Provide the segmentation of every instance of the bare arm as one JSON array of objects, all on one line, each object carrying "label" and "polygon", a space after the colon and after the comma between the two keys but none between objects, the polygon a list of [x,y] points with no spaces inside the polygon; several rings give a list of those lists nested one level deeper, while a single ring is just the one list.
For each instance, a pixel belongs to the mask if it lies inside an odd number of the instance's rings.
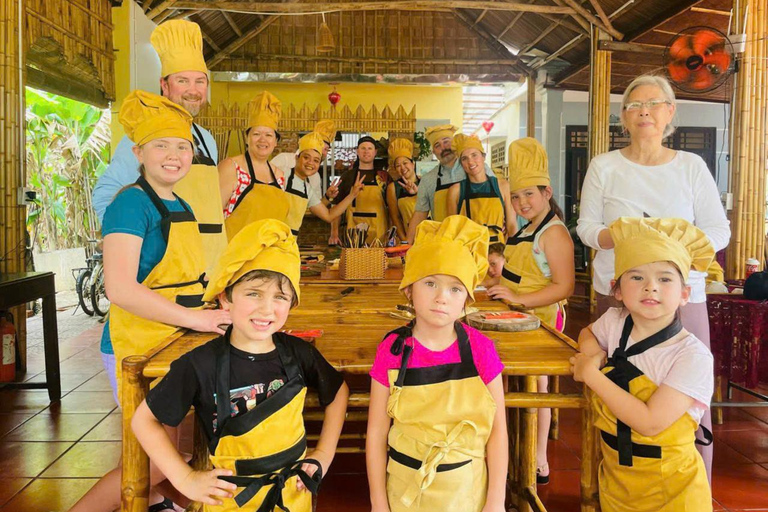
[{"label": "bare arm", "polygon": [[120,233],[110,233],[104,239],[104,272],[106,292],[111,302],[133,314],[149,320],[191,329],[202,332],[216,332],[223,335],[225,331],[218,326],[231,323],[229,312],[222,310],[198,310],[186,308],[171,301],[140,283],[136,279],[143,239],[135,235]]},{"label": "bare arm", "polygon": [[580,352],[588,356],[594,356],[600,354],[603,360],[602,364],[604,364],[605,359],[607,356],[606,352],[600,346],[597,339],[594,335],[591,329],[593,324],[591,324],[581,330],[578,339],[578,343]]},{"label": "bare arm", "polygon": [[508,180],[503,179],[499,179],[499,185],[503,200],[505,213],[505,222],[506,236],[509,237],[518,231],[517,223],[517,217],[511,202],[511,197]]},{"label": "bare arm", "polygon": [[311,212],[323,220],[330,223],[341,216],[352,203],[362,190],[364,187],[362,177],[358,175],[358,178],[350,191],[345,198],[328,210],[327,208],[319,204],[309,208]]},{"label": "bare arm", "polygon": [[391,422],[390,418],[387,414],[387,403],[389,396],[389,389],[375,380],[372,380],[369,407],[368,421],[366,439],[366,463],[372,509],[375,512],[388,512],[389,510],[386,488],[387,447],[387,438]]},{"label": "bare arm", "polygon": [[[349,389],[346,383],[342,383],[342,385],[337,392],[333,402],[326,407],[321,432],[316,447],[307,457],[317,460],[322,465],[322,476],[327,475],[330,466],[333,460],[338,442],[343,426],[345,418],[349,395]],[[309,464],[304,464],[303,468],[311,477],[317,469],[316,466]],[[299,479],[299,489],[304,487]]]},{"label": "bare arm", "polygon": [[459,205],[458,205],[460,190],[460,182],[451,186],[448,191],[447,196],[446,203],[448,215],[455,215],[459,214]]},{"label": "bare arm", "polygon": [[387,187],[387,203],[391,224],[396,227],[397,235],[400,240],[407,240],[407,235],[406,230],[403,224],[398,205],[397,200],[394,183],[390,183]]},{"label": "bare arm", "polygon": [[601,230],[598,234],[598,242],[601,249],[614,249],[615,245],[609,230],[610,229],[606,228]]},{"label": "bare arm", "polygon": [[409,244],[413,244],[418,226],[422,221],[427,220],[430,212],[424,211],[415,211],[410,221],[408,228],[408,236],[407,240]]},{"label": "bare arm", "polygon": [[484,512],[497,511],[504,511],[504,505],[508,466],[508,438],[506,422],[506,414],[502,376],[498,375],[487,386],[496,405],[496,411],[492,428],[486,448],[486,453],[489,479],[488,480],[488,492]]},{"label": "bare arm", "polygon": [[237,174],[235,166],[234,159],[228,158],[219,163],[218,168],[219,175],[220,195],[222,210],[226,208],[237,184]]}]

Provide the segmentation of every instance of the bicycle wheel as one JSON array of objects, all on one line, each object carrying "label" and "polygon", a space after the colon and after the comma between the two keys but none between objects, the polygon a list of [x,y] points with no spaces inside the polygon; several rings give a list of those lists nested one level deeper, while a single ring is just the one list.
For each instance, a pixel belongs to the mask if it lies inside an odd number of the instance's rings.
[{"label": "bicycle wheel", "polygon": [[94,312],[92,307],[91,292],[91,277],[92,273],[91,269],[84,269],[79,274],[76,281],[76,289],[78,296],[80,308],[89,316],[93,316]]},{"label": "bicycle wheel", "polygon": [[103,265],[100,263],[94,268],[91,286],[91,296],[93,309],[95,313],[102,317],[106,316],[110,303],[106,295],[104,283]]}]

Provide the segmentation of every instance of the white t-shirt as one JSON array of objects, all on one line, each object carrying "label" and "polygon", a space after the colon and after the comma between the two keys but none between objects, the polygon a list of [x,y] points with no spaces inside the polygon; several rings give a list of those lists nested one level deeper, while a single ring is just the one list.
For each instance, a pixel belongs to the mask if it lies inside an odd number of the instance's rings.
[{"label": "white t-shirt", "polygon": [[[714,389],[714,366],[712,354],[701,341],[692,334],[684,332],[661,344],[635,356],[631,356],[627,359],[658,386],[664,384],[695,399],[694,405],[687,411],[698,424],[709,405]],[[611,308],[592,325],[591,330],[597,339],[600,346],[610,357],[618,347],[625,320],[630,313],[624,308]],[[627,344],[627,349],[636,343],[630,335]]]},{"label": "white t-shirt", "polygon": [[291,178],[290,172],[286,174],[286,179],[292,178],[286,185],[286,190],[295,190],[306,193],[308,197],[308,209],[321,203],[321,197],[318,190],[294,174]]},{"label": "white t-shirt", "polygon": [[[295,168],[296,162],[296,157],[295,153],[286,152],[276,155],[270,162],[271,165],[279,167],[287,177],[290,173],[291,169]],[[311,188],[315,189],[318,196],[322,195],[321,177],[320,172],[318,172],[308,178],[308,182]]]},{"label": "white t-shirt", "polygon": [[[617,150],[594,157],[590,163],[581,193],[580,210],[577,231],[580,238],[586,245],[598,250],[594,260],[594,287],[597,292],[607,296],[610,291],[610,282],[614,277],[614,250],[601,250],[598,241],[598,233],[620,217],[641,217],[680,218],[685,219],[704,231],[717,251],[727,247],[730,237],[730,226],[720,201],[717,186],[705,163],[697,154],[679,151],[669,163],[657,166],[645,166],[633,163]],[[701,303],[706,301],[704,272],[690,271],[688,284],[692,289],[691,303]]]}]

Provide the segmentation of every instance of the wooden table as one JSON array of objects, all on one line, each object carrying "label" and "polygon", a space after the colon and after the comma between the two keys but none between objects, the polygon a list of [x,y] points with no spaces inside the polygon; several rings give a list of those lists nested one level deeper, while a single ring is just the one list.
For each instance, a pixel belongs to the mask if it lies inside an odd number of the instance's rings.
[{"label": "wooden table", "polygon": [[[286,328],[298,330],[322,329],[324,334],[312,342],[336,369],[349,374],[366,375],[371,368],[379,342],[388,331],[402,325],[405,321],[389,317],[389,312],[406,300],[393,284],[353,285],[345,284],[320,287],[308,284],[301,287],[301,303],[290,315]],[[519,447],[515,427],[511,424],[510,437],[517,442],[511,446],[510,474],[516,477],[515,488],[519,509],[526,512],[540,506],[535,485],[537,407],[584,407],[585,401],[581,395],[537,394],[536,378],[540,375],[570,375],[568,359],[575,353],[575,344],[569,338],[545,328],[533,331],[518,333],[486,332],[496,343],[497,350],[504,365],[504,375],[520,377],[520,391],[506,393],[505,400],[507,408],[521,408],[519,426]],[[132,415],[146,395],[150,381],[167,373],[172,362],[185,353],[213,338],[212,334],[190,333],[145,355],[126,358],[123,364],[123,468],[122,511],[146,511],[148,491],[148,460],[129,427]],[[594,437],[587,432],[590,428],[585,430],[582,484],[582,511],[595,510],[597,488]],[[478,292],[474,306],[484,310],[505,310],[506,306],[497,301],[491,301]],[[368,394],[356,393],[350,397],[350,408],[368,407]],[[583,421],[591,425],[590,408],[585,408]]]},{"label": "wooden table", "polygon": [[402,268],[389,268],[385,270],[385,275],[383,279],[355,280],[353,281],[341,279],[338,269],[334,270],[327,268],[321,271],[320,275],[310,276],[302,276],[301,281],[302,285],[316,284],[347,284],[351,285],[360,284],[394,284],[399,285],[402,279],[403,272]]},{"label": "wooden table", "polygon": [[[5,388],[13,388],[34,389],[47,388],[50,400],[54,402],[61,399],[61,387],[59,353],[56,311],[54,274],[50,272],[27,272],[19,273],[0,274],[0,310],[6,310],[13,306],[24,304],[42,298],[43,329],[46,378],[45,382],[27,383],[14,382],[1,384]],[[15,319],[20,322],[27,319]]]}]

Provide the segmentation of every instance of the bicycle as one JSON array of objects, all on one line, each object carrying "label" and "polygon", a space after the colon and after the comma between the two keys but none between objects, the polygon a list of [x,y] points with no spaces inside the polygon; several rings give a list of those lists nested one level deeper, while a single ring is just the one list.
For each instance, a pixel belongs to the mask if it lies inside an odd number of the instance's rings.
[{"label": "bicycle", "polygon": [[96,260],[96,264],[92,272],[91,283],[91,290],[90,295],[92,308],[95,313],[102,317],[106,316],[110,306],[110,302],[106,295],[104,281],[103,255],[99,253],[94,255],[94,259]]},{"label": "bicycle", "polygon": [[93,239],[88,239],[89,248],[87,248],[86,267],[78,268],[72,270],[75,280],[79,306],[88,316],[94,316],[94,311],[92,305],[92,279],[93,271],[97,265],[97,257],[100,262],[101,256],[99,249],[99,240]]}]

